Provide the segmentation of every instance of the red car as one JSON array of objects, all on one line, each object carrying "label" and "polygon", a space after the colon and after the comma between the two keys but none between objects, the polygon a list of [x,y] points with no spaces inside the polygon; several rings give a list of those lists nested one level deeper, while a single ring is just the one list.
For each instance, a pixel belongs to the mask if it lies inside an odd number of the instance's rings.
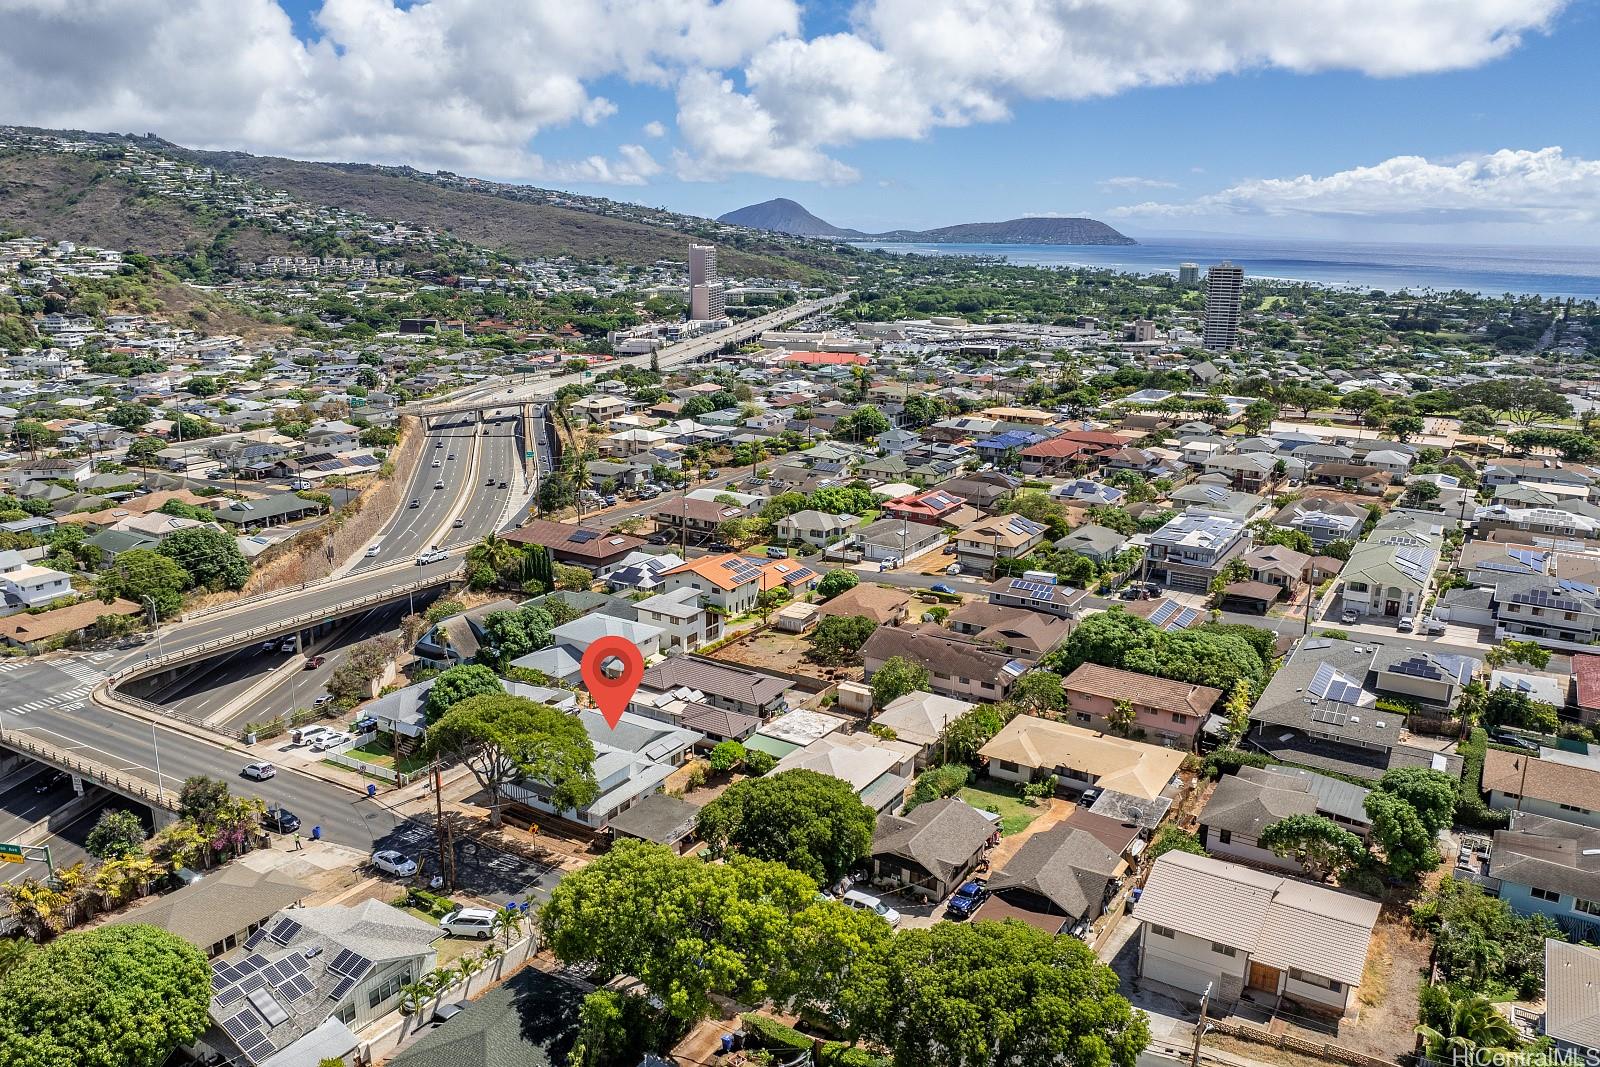
[{"label": "red car", "polygon": [[304,668],[306,670],[312,670],[322,666],[325,662],[325,657],[321,655],[306,657]]}]

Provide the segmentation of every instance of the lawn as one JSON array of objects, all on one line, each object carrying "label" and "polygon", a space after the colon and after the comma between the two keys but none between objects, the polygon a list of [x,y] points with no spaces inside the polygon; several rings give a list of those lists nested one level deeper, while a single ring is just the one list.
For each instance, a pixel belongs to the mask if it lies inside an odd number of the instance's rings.
[{"label": "lawn", "polygon": [[973,785],[962,788],[957,794],[960,799],[981,810],[996,812],[1000,815],[1000,830],[1004,837],[1020,832],[1042,813],[1042,808],[1028,806],[1013,790],[984,786]]},{"label": "lawn", "polygon": [[342,754],[356,758],[373,765],[396,770],[400,773],[410,774],[427,766],[428,761],[418,756],[404,757],[396,763],[391,753],[390,744],[386,741],[375,738],[361,746],[346,750]]}]

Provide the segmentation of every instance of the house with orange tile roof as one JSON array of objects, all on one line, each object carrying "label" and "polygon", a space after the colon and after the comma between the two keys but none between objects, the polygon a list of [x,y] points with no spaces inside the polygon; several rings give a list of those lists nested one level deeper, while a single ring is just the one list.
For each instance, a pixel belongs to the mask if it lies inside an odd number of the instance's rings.
[{"label": "house with orange tile roof", "polygon": [[699,593],[703,604],[733,616],[753,610],[758,596],[769,589],[786,588],[795,598],[813,589],[822,576],[801,562],[791,559],[775,560],[730,553],[695,558],[662,574],[667,592],[690,587]]}]

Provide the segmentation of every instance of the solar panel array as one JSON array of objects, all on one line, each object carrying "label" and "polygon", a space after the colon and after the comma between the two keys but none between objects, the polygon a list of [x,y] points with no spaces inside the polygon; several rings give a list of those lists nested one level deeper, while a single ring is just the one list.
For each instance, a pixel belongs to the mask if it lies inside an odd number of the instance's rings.
[{"label": "solar panel array", "polygon": [[1020,592],[1031,598],[1048,601],[1052,599],[1055,587],[1049,584],[1021,579],[1013,579],[1010,584],[1010,589],[1014,592]]},{"label": "solar panel array", "polygon": [[1415,654],[1408,658],[1390,665],[1386,670],[1390,673],[1429,680],[1440,681],[1444,680],[1444,672],[1426,656],[1421,654]]},{"label": "solar panel array", "polygon": [[354,950],[345,949],[341,951],[329,965],[329,970],[337,974],[356,979],[361,978],[372,965],[372,962]]},{"label": "solar panel array", "polygon": [[1007,523],[1010,530],[1020,535],[1029,536],[1041,532],[1045,529],[1043,525],[1021,516],[1011,516]]},{"label": "solar panel array", "polygon": [[268,934],[267,928],[263,927],[256,930],[245,943],[245,949],[254,949],[262,941],[267,938]]},{"label": "solar panel array", "polygon": [[1515,603],[1547,608],[1576,613],[1585,610],[1579,601],[1562,597],[1557,589],[1533,588],[1528,590],[1512,594],[1509,600]]},{"label": "solar panel array", "polygon": [[357,979],[349,977],[345,977],[338,982],[330,991],[329,996],[330,1000],[337,1001],[343,998],[356,983]]},{"label": "solar panel array", "polygon": [[721,562],[722,568],[730,573],[732,581],[736,584],[744,584],[759,577],[762,567],[760,562],[743,557],[736,556]]},{"label": "solar panel array", "polygon": [[1354,704],[1358,703],[1363,695],[1363,690],[1359,684],[1346,676],[1330,663],[1322,663],[1318,668],[1308,688],[1317,697],[1343,703]]},{"label": "solar panel array", "polygon": [[287,945],[303,928],[301,924],[292,918],[282,918],[273,928],[270,935],[271,939],[281,945]]},{"label": "solar panel array", "polygon": [[578,543],[586,543],[600,537],[599,533],[593,530],[585,529],[578,529],[569,536],[569,540]]},{"label": "solar panel array", "polygon": [[1394,553],[1393,560],[1395,567],[1413,581],[1425,582],[1432,571],[1437,558],[1435,553],[1430,549],[1414,547],[1401,547]]},{"label": "solar panel array", "polygon": [[1579,593],[1592,595],[1596,593],[1597,589],[1595,585],[1568,579],[1558,579],[1556,584],[1559,589],[1565,592]]}]

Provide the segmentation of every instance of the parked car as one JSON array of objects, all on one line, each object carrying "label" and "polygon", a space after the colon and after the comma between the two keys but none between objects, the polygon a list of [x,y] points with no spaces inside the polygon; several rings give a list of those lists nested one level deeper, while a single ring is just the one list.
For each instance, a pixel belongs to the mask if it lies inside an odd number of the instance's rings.
[{"label": "parked car", "polygon": [[292,833],[299,829],[301,821],[296,815],[287,809],[281,807],[269,809],[263,814],[262,821],[264,826],[271,831],[282,834]]},{"label": "parked car", "polygon": [[957,545],[953,542],[947,542],[941,549],[942,554],[949,555],[954,555],[957,550]]},{"label": "parked car", "polygon": [[653,485],[643,485],[638,491],[638,495],[640,499],[652,499],[660,494],[660,490]]},{"label": "parked car", "polygon": [[418,863],[395,850],[384,850],[373,854],[371,863],[374,868],[381,872],[401,877],[410,877],[416,873]]},{"label": "parked car", "polygon": [[646,542],[653,545],[665,545],[669,543],[673,540],[673,535],[667,531],[658,531],[650,535],[646,538]]},{"label": "parked car", "polygon": [[263,781],[275,777],[276,771],[274,765],[269,762],[262,761],[246,765],[241,772],[244,777],[258,781]]},{"label": "parked car", "polygon": [[989,896],[986,880],[975,879],[963,883],[951,897],[946,906],[949,917],[956,919],[969,919]]},{"label": "parked car", "polygon": [[961,572],[961,565],[958,563],[953,563],[944,568],[943,574],[951,576],[959,575]]},{"label": "parked car", "polygon": [[1341,612],[1340,619],[1341,624],[1349,625],[1357,623],[1360,617],[1359,612],[1353,608],[1346,608]]},{"label": "parked car", "polygon": [[486,941],[493,936],[494,912],[488,909],[462,907],[450,912],[440,920],[440,929],[450,936],[473,937]]},{"label": "parked car", "polygon": [[941,582],[933,584],[930,588],[932,592],[944,594],[954,594],[957,592],[955,588],[946,583]]},{"label": "parked car", "polygon": [[613,494],[607,495],[603,498],[603,503],[605,507],[611,507],[617,504],[618,500],[617,496]]},{"label": "parked car", "polygon": [[55,770],[46,773],[35,779],[33,789],[34,795],[44,795],[63,785],[70,783],[70,776],[64,771]]},{"label": "parked car", "polygon": [[896,926],[902,921],[898,911],[887,905],[879,898],[859,890],[852,889],[845,892],[841,899],[844,904],[854,909],[873,912],[883,918],[892,926]]},{"label": "parked car", "polygon": [[330,731],[316,738],[311,745],[313,751],[327,751],[354,739],[351,735],[338,731]]},{"label": "parked car", "polygon": [[313,670],[325,664],[326,658],[322,655],[313,655],[306,658],[304,665],[304,669],[309,670]]},{"label": "parked car", "polygon": [[310,743],[323,734],[332,732],[331,728],[324,725],[312,725],[295,728],[290,734],[291,744],[296,746]]},{"label": "parked car", "polygon": [[1527,751],[1536,752],[1541,748],[1539,744],[1521,736],[1507,731],[1499,731],[1492,735],[1494,741],[1498,743]]},{"label": "parked car", "polygon": [[1445,623],[1437,618],[1430,616],[1425,616],[1420,625],[1420,632],[1431,635],[1442,635],[1446,632]]},{"label": "parked car", "polygon": [[1080,806],[1089,807],[1093,805],[1099,798],[1102,794],[1102,790],[1097,787],[1091,787],[1082,791],[1077,798],[1077,802]]},{"label": "parked car", "polygon": [[1409,614],[1400,618],[1397,627],[1398,631],[1402,633],[1410,633],[1415,632],[1415,618]]},{"label": "parked car", "polygon": [[787,559],[789,554],[787,550],[778,546],[768,546],[765,552],[766,557],[772,559]]}]

